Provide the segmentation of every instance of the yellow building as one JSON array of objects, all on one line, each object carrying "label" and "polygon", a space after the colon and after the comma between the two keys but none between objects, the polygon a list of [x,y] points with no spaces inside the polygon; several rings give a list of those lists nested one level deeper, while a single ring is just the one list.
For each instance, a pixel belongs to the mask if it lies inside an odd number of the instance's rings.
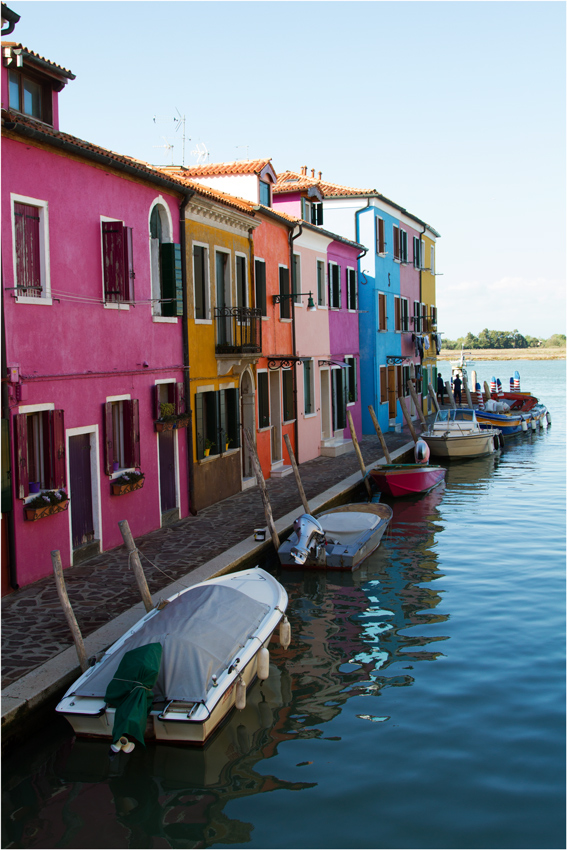
[{"label": "yellow building", "polygon": [[428,383],[432,385],[435,392],[437,383],[437,354],[440,349],[440,337],[438,335],[435,274],[436,250],[436,241],[441,235],[428,225],[421,237],[420,299],[425,308],[426,320],[423,326],[423,333],[427,335],[429,342],[429,349],[424,348],[424,355],[422,361],[423,387],[423,411],[427,414],[434,410],[427,387]]}]

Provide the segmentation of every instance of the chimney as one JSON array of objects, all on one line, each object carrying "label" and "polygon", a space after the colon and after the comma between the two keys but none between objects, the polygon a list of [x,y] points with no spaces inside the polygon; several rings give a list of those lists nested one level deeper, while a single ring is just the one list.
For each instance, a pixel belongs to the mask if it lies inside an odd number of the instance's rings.
[{"label": "chimney", "polygon": [[322,173],[320,170],[318,173],[318,178],[320,182],[322,178]]},{"label": "chimney", "polygon": [[315,171],[314,167],[311,171],[311,177],[314,178],[315,176]]},{"label": "chimney", "polygon": [[301,174],[302,176],[306,176],[307,172],[307,166],[302,166],[301,170]]}]

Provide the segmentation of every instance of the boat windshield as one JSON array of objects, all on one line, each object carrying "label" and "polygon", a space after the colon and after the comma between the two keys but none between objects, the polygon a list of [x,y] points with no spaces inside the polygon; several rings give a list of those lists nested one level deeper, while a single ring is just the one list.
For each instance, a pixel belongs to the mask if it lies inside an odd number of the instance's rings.
[{"label": "boat windshield", "polygon": [[451,409],[441,410],[437,413],[436,420],[438,422],[477,422],[475,411],[470,409],[467,410]]}]

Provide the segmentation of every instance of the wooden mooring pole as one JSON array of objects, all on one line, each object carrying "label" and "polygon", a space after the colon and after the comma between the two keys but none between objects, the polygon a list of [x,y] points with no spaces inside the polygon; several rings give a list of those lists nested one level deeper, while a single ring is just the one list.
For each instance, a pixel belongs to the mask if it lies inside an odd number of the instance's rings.
[{"label": "wooden mooring pole", "polygon": [[446,381],[445,384],[446,390],[450,404],[452,408],[452,409],[456,409],[456,403],[453,394],[450,381]]},{"label": "wooden mooring pole", "polygon": [[52,550],[51,556],[58,595],[74,641],[81,669],[84,673],[88,668],[88,664],[85,647],[80,629],[74,614],[67,594],[62,565],[60,554],[60,550]]},{"label": "wooden mooring pole", "polygon": [[373,496],[371,484],[366,474],[366,469],[359,444],[357,439],[352,416],[350,410],[347,410],[347,416],[351,434],[352,441],[358,458],[365,486],[370,500],[372,500],[372,496]]},{"label": "wooden mooring pole", "polygon": [[463,383],[468,406],[471,410],[473,407],[471,393],[469,387],[467,377],[463,369]]},{"label": "wooden mooring pole", "polygon": [[280,541],[276,530],[270,503],[264,478],[254,444],[249,429],[243,427],[243,433],[254,469],[257,482],[259,487],[264,509],[265,516],[272,540],[274,546],[277,552],[280,546]]},{"label": "wooden mooring pole", "polygon": [[132,566],[145,608],[147,612],[152,611],[154,607],[146,579],[130,528],[127,520],[123,520],[118,522],[121,533],[129,554],[129,562]]},{"label": "wooden mooring pole", "polygon": [[374,410],[372,405],[368,405],[368,407],[375,429],[380,441],[384,455],[387,464],[391,464],[392,462],[386,443],[377,418]]},{"label": "wooden mooring pole", "polygon": [[419,418],[424,428],[427,428],[427,423],[417,395],[413,381],[409,379],[408,383],[408,387],[413,401]]},{"label": "wooden mooring pole", "polygon": [[299,470],[291,444],[291,442],[288,434],[284,434],[284,438],[297,484],[300,496],[305,513],[309,514],[310,512],[308,503],[301,480]]},{"label": "wooden mooring pole", "polygon": [[415,443],[419,440],[415,430],[408,410],[404,402],[404,398],[400,396],[399,401],[402,411],[404,417],[408,426],[411,435]]},{"label": "wooden mooring pole", "polygon": [[436,396],[436,394],[430,381],[428,384],[429,395],[433,403],[436,412],[439,412],[439,405]]}]

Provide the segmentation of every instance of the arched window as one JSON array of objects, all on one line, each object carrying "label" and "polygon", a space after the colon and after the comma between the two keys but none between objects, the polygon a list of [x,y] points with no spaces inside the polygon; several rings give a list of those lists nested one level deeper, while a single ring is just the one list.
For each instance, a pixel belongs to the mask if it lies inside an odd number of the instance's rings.
[{"label": "arched window", "polygon": [[173,243],[171,222],[168,208],[157,201],[151,210],[149,226],[150,232],[150,247],[153,314],[157,316],[175,317],[183,314],[182,298],[181,263],[180,246]]}]

